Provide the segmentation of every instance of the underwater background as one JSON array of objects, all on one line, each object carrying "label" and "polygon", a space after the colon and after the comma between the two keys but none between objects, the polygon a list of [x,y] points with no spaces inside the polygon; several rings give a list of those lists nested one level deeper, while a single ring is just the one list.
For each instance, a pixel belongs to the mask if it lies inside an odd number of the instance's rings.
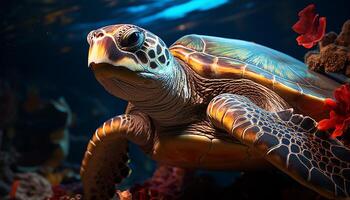
[{"label": "underwater background", "polygon": [[[344,22],[350,18],[350,0],[316,1],[292,0],[176,0],[149,1],[123,0],[72,0],[68,1],[52,0],[16,0],[1,2],[0,11],[1,36],[0,83],[0,150],[4,152],[18,152],[10,155],[12,161],[1,161],[11,163],[11,167],[24,172],[35,171],[43,164],[59,169],[72,169],[71,182],[79,181],[78,170],[87,144],[95,129],[108,119],[125,111],[126,102],[116,98],[107,93],[95,79],[93,74],[87,65],[88,44],[85,38],[90,31],[111,24],[128,23],[135,24],[149,30],[163,39],[168,46],[184,35],[193,33],[246,40],[255,42],[283,52],[296,58],[302,60],[308,50],[296,44],[295,39],[298,35],[290,28],[298,19],[297,13],[303,8],[311,3],[315,3],[318,13],[327,18],[327,32],[332,31],[339,32]],[[131,176],[122,187],[127,188],[137,183],[141,183],[152,175],[156,164],[150,160],[136,147],[131,146],[131,166],[134,170]],[[220,186],[206,185],[207,189],[230,185],[241,174],[232,172],[216,173],[202,171],[203,176],[211,184],[216,184]],[[252,185],[264,184],[264,179],[270,176],[266,173]],[[0,194],[8,192],[8,187],[2,186],[6,189],[0,189]],[[6,172],[2,171],[1,179],[5,180]],[[14,159],[13,154],[19,155],[19,160]],[[198,194],[204,188],[198,188]]]}]

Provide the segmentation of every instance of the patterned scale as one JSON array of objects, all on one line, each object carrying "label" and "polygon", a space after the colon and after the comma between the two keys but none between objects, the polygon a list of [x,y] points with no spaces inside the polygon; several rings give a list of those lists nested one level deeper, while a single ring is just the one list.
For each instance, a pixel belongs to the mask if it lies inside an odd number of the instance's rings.
[{"label": "patterned scale", "polygon": [[350,199],[350,150],[337,140],[327,137],[328,133],[316,130],[316,123],[312,118],[293,113],[293,109],[289,109],[278,112],[269,112],[258,107],[247,98],[242,96],[231,94],[221,94],[213,99],[208,106],[207,111],[210,120],[217,127],[225,130],[232,136],[264,156],[264,158],[302,184],[310,188],[331,199]]}]

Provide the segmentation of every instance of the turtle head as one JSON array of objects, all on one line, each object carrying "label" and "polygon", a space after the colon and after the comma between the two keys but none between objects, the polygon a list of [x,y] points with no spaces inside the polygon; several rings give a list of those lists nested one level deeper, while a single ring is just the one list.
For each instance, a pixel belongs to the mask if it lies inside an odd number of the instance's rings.
[{"label": "turtle head", "polygon": [[88,42],[90,46],[88,58],[88,64],[92,69],[98,81],[104,86],[106,90],[112,94],[128,101],[137,100],[141,100],[148,95],[147,88],[154,88],[156,84],[164,89],[164,85],[171,84],[171,79],[174,75],[175,71],[174,66],[174,59],[165,44],[160,38],[148,31],[134,25],[124,24],[119,25],[113,25],[101,28],[90,32],[87,37]]}]

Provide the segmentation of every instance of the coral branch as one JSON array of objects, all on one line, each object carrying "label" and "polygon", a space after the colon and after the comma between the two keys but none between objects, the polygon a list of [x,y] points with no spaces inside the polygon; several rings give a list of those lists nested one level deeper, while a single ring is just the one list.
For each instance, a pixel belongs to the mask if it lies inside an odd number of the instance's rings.
[{"label": "coral branch", "polygon": [[335,101],[331,99],[326,99],[325,102],[325,108],[329,110],[330,110],[330,115],[329,119],[325,119],[321,120],[318,124],[318,129],[324,131],[328,130],[333,129],[333,131],[331,135],[331,137],[335,138],[336,137],[344,136],[344,133],[349,130],[350,124],[350,84],[345,84],[335,90],[334,95],[336,101]]},{"label": "coral branch", "polygon": [[299,19],[293,26],[292,29],[299,34],[301,35],[297,37],[297,39],[298,45],[302,45],[306,48],[312,48],[316,43],[322,39],[325,33],[326,25],[326,18],[324,17],[319,17],[319,16],[315,11],[315,4],[311,4],[298,13]]}]

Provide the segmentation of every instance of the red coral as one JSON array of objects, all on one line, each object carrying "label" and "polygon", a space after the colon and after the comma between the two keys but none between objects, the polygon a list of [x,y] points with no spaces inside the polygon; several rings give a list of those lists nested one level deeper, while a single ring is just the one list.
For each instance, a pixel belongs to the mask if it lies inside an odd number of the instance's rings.
[{"label": "red coral", "polygon": [[326,99],[325,101],[325,105],[326,109],[330,110],[330,115],[329,119],[325,119],[321,120],[318,124],[318,129],[321,130],[326,131],[324,130],[334,129],[333,133],[330,136],[334,138],[339,136],[343,136],[343,134],[347,131],[350,126],[350,84],[345,84],[335,90],[334,95],[336,102],[332,99]]},{"label": "red coral", "polygon": [[15,180],[12,185],[11,190],[9,195],[10,199],[15,199],[16,197],[16,193],[19,186],[19,182],[20,184],[19,180]]},{"label": "red coral", "polygon": [[296,38],[298,45],[301,45],[305,47],[305,48],[309,48],[313,47],[316,43],[322,39],[325,33],[326,25],[326,18],[324,17],[320,17],[319,19],[319,15],[315,13],[315,4],[311,4],[298,13],[299,19],[293,26],[292,29],[299,34],[301,35]]},{"label": "red coral", "polygon": [[[132,195],[132,199],[145,200],[166,199],[168,200],[177,199],[183,190],[184,184],[191,172],[187,171],[183,169],[174,167],[166,166],[160,166],[154,173],[151,179],[147,180],[146,182],[141,185],[137,185],[130,189],[129,193]],[[121,193],[117,191],[118,194],[121,200],[122,198]]]},{"label": "red coral", "polygon": [[44,199],[46,200],[79,200],[83,199],[82,195],[80,194],[76,194],[74,191],[74,184],[69,184],[71,185],[58,185],[52,186],[53,195],[49,198]]},{"label": "red coral", "polygon": [[47,199],[48,200],[59,200],[64,198],[61,198],[67,195],[67,192],[60,186],[62,185],[55,185],[57,186],[52,186],[53,196]]}]

